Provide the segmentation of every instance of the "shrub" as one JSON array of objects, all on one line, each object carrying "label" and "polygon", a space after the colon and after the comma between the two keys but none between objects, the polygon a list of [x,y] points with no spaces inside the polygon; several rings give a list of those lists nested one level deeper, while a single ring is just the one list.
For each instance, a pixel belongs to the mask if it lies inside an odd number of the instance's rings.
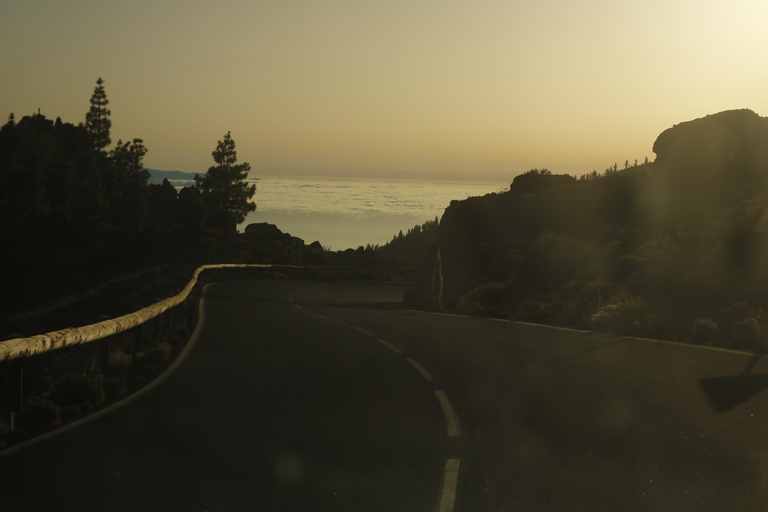
[{"label": "shrub", "polygon": [[76,419],[80,417],[82,413],[80,406],[74,405],[69,405],[64,407],[63,406],[61,413],[61,417],[63,421],[71,421]]},{"label": "shrub", "polygon": [[25,409],[20,416],[19,420],[19,424],[22,429],[33,432],[37,432],[55,427],[60,423],[61,417],[61,413],[60,408],[48,401],[41,401]]},{"label": "shrub", "polygon": [[696,345],[703,345],[717,342],[719,337],[717,324],[709,318],[702,318],[694,320],[692,332],[690,343]]},{"label": "shrub", "polygon": [[141,359],[142,364],[161,365],[169,359],[171,354],[171,348],[169,344],[165,343],[161,343],[156,346],[146,351],[143,355]]},{"label": "shrub", "polygon": [[491,282],[479,285],[474,289],[461,297],[458,302],[456,308],[458,313],[487,316],[504,316],[503,308],[500,304],[503,293],[505,289],[503,284],[496,282]]},{"label": "shrub", "polygon": [[104,393],[107,400],[111,400],[116,398],[125,393],[126,389],[126,382],[124,379],[116,378],[107,379],[103,384]]},{"label": "shrub", "polygon": [[113,378],[104,381],[104,395],[107,400],[112,400],[116,398],[125,393],[125,379],[121,379]]},{"label": "shrub", "polygon": [[554,316],[552,308],[549,302],[530,299],[524,301],[520,307],[516,310],[515,317],[517,320],[543,324],[552,324]]},{"label": "shrub", "polygon": [[624,280],[628,278],[636,276],[642,269],[645,259],[641,256],[633,254],[622,255],[615,263],[612,274],[615,279]]},{"label": "shrub", "polygon": [[721,330],[721,335],[724,339],[729,341],[729,337],[736,322],[753,317],[755,314],[746,302],[740,301],[732,304],[720,310],[718,314],[717,320]]},{"label": "shrub", "polygon": [[99,403],[104,400],[104,392],[101,383],[95,379],[90,379],[81,373],[80,375],[67,375],[60,381],[54,385],[54,389],[57,396],[59,405],[65,407],[69,405],[80,405],[84,402]]},{"label": "shrub", "polygon": [[187,336],[190,330],[185,326],[178,326],[174,328],[169,336],[169,341],[173,344],[177,343],[184,340]]},{"label": "shrub", "polygon": [[596,331],[634,335],[653,335],[657,321],[650,308],[642,299],[632,296],[625,296],[614,300],[601,308],[590,317],[590,326]]},{"label": "shrub", "polygon": [[121,350],[116,350],[110,354],[110,366],[116,370],[129,367],[131,364],[131,356],[125,352]]},{"label": "shrub", "polygon": [[765,344],[761,339],[761,330],[759,321],[757,317],[740,320],[734,323],[732,328],[730,337],[728,341],[728,346],[732,348],[752,350],[756,352],[764,353],[766,348]]}]

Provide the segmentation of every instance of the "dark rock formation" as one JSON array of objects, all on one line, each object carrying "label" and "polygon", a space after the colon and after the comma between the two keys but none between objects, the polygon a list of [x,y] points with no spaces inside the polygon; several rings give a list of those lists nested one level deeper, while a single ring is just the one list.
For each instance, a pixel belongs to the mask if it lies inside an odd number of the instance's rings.
[{"label": "dark rock formation", "polygon": [[762,194],[768,187],[768,118],[761,117],[750,110],[744,109],[723,112],[675,125],[661,133],[654,143],[653,150],[657,155],[654,167],[659,173],[659,179],[667,182],[673,214],[697,215],[723,205],[738,194]]},{"label": "dark rock formation", "polygon": [[244,233],[256,241],[264,243],[273,242],[278,242],[286,246],[290,246],[295,244],[294,239],[299,240],[287,233],[283,233],[276,225],[267,223],[252,223],[245,227]]}]

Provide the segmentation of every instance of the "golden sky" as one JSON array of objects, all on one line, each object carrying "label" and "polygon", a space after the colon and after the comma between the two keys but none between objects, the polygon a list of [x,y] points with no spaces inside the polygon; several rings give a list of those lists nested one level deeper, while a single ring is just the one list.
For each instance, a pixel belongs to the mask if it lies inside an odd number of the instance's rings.
[{"label": "golden sky", "polygon": [[103,77],[112,113],[112,141],[142,138],[149,151],[144,163],[150,168],[203,172],[213,163],[210,153],[226,132],[231,130],[241,160],[252,164],[252,176],[278,174],[375,177],[402,176],[505,180],[534,167],[576,175],[628,160],[654,158],[651,148],[657,135],[673,124],[728,109],[747,108],[768,116],[768,29],[768,3],[763,0],[648,0],[628,2],[613,0],[436,1],[160,0],[1,0],[0,9],[0,116],[41,113],[70,122],[83,121],[97,77]]}]

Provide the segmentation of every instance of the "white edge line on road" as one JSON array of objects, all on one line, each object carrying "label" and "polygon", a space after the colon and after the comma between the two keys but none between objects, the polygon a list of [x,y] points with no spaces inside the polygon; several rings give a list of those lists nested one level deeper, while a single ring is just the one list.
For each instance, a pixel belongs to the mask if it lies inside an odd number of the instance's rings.
[{"label": "white edge line on road", "polygon": [[350,325],[344,322],[339,320],[333,319],[333,321],[344,326],[350,327],[348,326]]},{"label": "white edge line on road", "polygon": [[325,320],[329,320],[329,318],[325,316],[315,313],[316,316],[320,318]]},{"label": "white edge line on road", "polygon": [[596,331],[583,330],[564,327],[511,320],[499,319],[451,313],[432,312],[405,308],[405,311],[426,314],[467,318],[503,321],[513,324],[518,324],[577,333],[598,335],[611,336],[646,342],[664,344],[679,347],[687,347],[693,349],[709,350],[743,355],[749,357],[754,357],[753,353],[731,349],[701,345],[694,345],[678,342],[638,337],[607,333]]},{"label": "white edge line on road", "polygon": [[210,283],[204,286],[199,303],[198,322],[187,344],[173,363],[167,369],[148,384],[127,397],[97,412],[42,435],[0,451],[0,458],[17,452],[26,448],[55,437],[68,431],[79,427],[87,423],[104,416],[134,401],[160,385],[182,365],[198,340],[204,321],[204,308],[205,294],[208,287],[216,283]]},{"label": "white edge line on road", "polygon": [[356,330],[366,335],[371,337],[375,337],[373,334],[359,327],[354,327]]},{"label": "white edge line on road", "polygon": [[449,399],[443,390],[435,390],[435,393],[442,408],[444,413],[446,424],[447,433],[448,437],[460,437],[460,426],[458,418],[454,409]]},{"label": "white edge line on road", "polygon": [[298,305],[299,304],[294,304],[295,307],[301,310],[302,308],[303,310],[302,306]]},{"label": "white edge line on road", "polygon": [[460,459],[447,459],[446,463],[443,486],[442,488],[438,512],[452,512],[454,508],[460,464]]},{"label": "white edge line on road", "polygon": [[432,381],[434,380],[430,373],[412,358],[406,358],[406,359],[410,364],[416,368],[426,381]]},{"label": "white edge line on road", "polygon": [[403,353],[401,350],[382,339],[378,338],[375,339],[386,347],[398,354],[402,354]]}]

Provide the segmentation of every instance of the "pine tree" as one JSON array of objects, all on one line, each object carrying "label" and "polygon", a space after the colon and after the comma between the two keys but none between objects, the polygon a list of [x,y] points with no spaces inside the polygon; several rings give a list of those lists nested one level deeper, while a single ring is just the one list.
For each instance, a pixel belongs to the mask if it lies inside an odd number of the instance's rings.
[{"label": "pine tree", "polygon": [[129,231],[132,235],[136,236],[146,223],[148,215],[147,208],[149,190],[147,182],[150,176],[149,172],[144,168],[143,159],[147,151],[141,139],[135,139],[124,144],[121,139],[109,154],[110,165],[107,169],[106,174],[107,193],[110,211],[109,220],[117,227]]},{"label": "pine tree", "polygon": [[195,179],[196,187],[200,192],[209,214],[208,223],[211,227],[228,231],[235,231],[238,225],[244,221],[247,213],[255,211],[256,207],[255,203],[249,201],[255,193],[256,185],[249,185],[244,181],[247,177],[251,166],[247,163],[237,164],[235,144],[229,131],[222,141],[218,142],[216,150],[211,153],[217,166],[210,167],[204,176],[197,175]]},{"label": "pine tree", "polygon": [[99,78],[93,94],[90,100],[91,106],[89,111],[86,115],[85,127],[93,138],[95,148],[100,151],[103,150],[111,144],[110,134],[111,122],[109,118],[111,112],[106,107],[109,103],[107,99],[103,84],[103,80]]}]

